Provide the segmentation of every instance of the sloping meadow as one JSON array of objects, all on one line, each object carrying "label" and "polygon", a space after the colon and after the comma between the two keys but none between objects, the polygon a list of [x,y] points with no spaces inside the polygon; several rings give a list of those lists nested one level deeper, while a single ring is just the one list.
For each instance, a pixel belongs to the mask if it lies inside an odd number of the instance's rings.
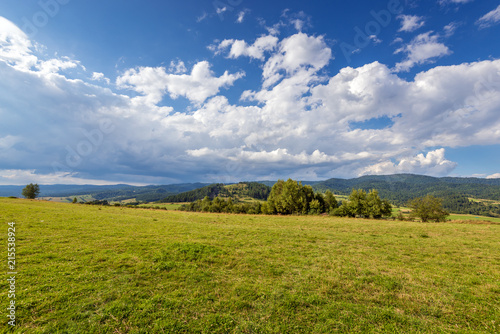
[{"label": "sloping meadow", "polygon": [[[477,332],[494,333],[500,331],[500,224],[421,223],[338,218],[322,216],[264,216],[213,214],[89,206],[0,198],[0,222],[4,225],[2,239],[6,255],[8,222],[16,222],[16,333],[243,333],[426,332]],[[9,285],[5,279],[0,282],[1,307],[7,315]],[[1,328],[9,329],[5,315]]]}]

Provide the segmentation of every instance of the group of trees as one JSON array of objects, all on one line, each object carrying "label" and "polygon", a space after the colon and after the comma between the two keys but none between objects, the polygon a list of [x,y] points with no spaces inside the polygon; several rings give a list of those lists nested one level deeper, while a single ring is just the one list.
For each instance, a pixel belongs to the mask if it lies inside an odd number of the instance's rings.
[{"label": "group of trees", "polygon": [[[202,212],[262,214],[319,214],[326,213],[337,216],[372,218],[376,219],[392,216],[392,206],[388,200],[380,198],[377,190],[373,189],[367,193],[362,189],[353,189],[347,200],[342,202],[340,206],[332,192],[328,190],[324,193],[314,192],[312,187],[293,180],[289,178],[287,181],[279,180],[273,185],[266,202],[234,203],[231,198],[225,199],[218,196],[212,199],[208,195],[203,198],[182,206],[179,210]],[[410,217],[419,217],[423,222],[434,221],[438,222],[445,221],[449,213],[443,209],[442,200],[431,195],[415,198],[408,203],[411,210]],[[22,192],[23,196],[30,199],[36,198],[40,192],[40,186],[31,183],[24,188]],[[262,187],[254,184],[244,186],[262,197],[267,191]],[[226,189],[219,184],[204,188],[204,191],[219,193],[227,193]],[[110,205],[106,200],[96,200],[85,204],[102,205]]]},{"label": "group of trees", "polygon": [[[189,204],[184,205],[179,209],[188,211],[205,212],[237,213],[260,214],[319,214],[331,211],[337,207],[337,202],[332,193],[328,191],[324,194],[314,193],[312,187],[308,185],[304,186],[299,182],[290,179],[286,181],[279,180],[272,188],[268,194],[266,202],[262,202],[256,201],[252,203],[239,202],[234,202],[231,198],[225,199],[218,196],[211,200],[208,195],[202,200],[197,200]],[[264,190],[256,188],[262,194]]]},{"label": "group of trees", "polygon": [[289,179],[287,181],[279,180],[273,186],[270,194],[264,206],[263,213],[270,214],[319,214],[327,212],[336,208],[338,204],[332,193],[328,191],[323,194],[314,192],[311,186],[307,185],[304,186],[299,182]]},{"label": "group of trees", "polygon": [[[320,214],[327,213],[334,216],[358,217],[379,219],[392,216],[392,206],[388,200],[380,198],[377,190],[365,191],[361,189],[353,189],[347,200],[339,204],[332,192],[328,190],[323,193],[315,193],[312,187],[293,180],[289,179],[286,181],[280,180],[274,184],[266,202],[257,201],[250,203],[235,203],[231,198],[225,199],[218,196],[213,199],[207,196],[202,200],[198,200],[182,206],[179,210],[201,212],[236,213],[259,214],[278,214],[282,215],[297,214]],[[413,199],[409,204],[411,210],[411,217],[419,217],[423,222],[434,221],[445,221],[449,213],[443,209],[442,200],[430,195]]]},{"label": "group of trees", "polygon": [[353,189],[347,201],[346,201],[337,209],[333,210],[332,214],[336,216],[359,217],[373,218],[378,219],[384,217],[392,216],[392,206],[389,201],[380,199],[377,190],[372,190],[367,193],[361,189],[357,190]]},{"label": "group of trees", "polygon": [[380,199],[377,191],[373,190],[367,193],[363,190],[353,190],[347,201],[344,201],[340,206],[332,192],[328,190],[324,193],[315,193],[310,185],[303,185],[299,182],[289,179],[287,181],[279,180],[273,186],[266,202],[240,203],[233,203],[232,198],[224,199],[220,197],[216,197],[212,200],[207,196],[202,200],[198,200],[182,206],[180,210],[202,212],[246,213],[253,214],[278,214],[282,215],[295,214],[321,214],[326,213],[337,216],[381,218],[392,215],[392,205],[386,200]]},{"label": "group of trees", "polygon": [[212,200],[208,195],[203,200],[197,200],[188,204],[183,205],[178,209],[185,211],[202,212],[225,213],[238,213],[255,214],[259,214],[263,213],[262,209],[263,205],[259,202],[247,203],[234,203],[231,198],[225,199],[220,197],[216,197]]}]

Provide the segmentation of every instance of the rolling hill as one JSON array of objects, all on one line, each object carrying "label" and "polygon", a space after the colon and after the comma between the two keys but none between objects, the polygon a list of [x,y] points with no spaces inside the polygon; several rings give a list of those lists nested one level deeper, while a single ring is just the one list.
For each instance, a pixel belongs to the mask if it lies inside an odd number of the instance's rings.
[{"label": "rolling hill", "polygon": [[[381,197],[387,199],[392,203],[399,206],[404,206],[412,199],[430,194],[443,199],[443,205],[449,212],[500,217],[500,205],[496,204],[500,201],[500,179],[461,178],[449,177],[440,178],[410,174],[397,174],[395,175],[373,176],[365,176],[353,179],[330,179],[313,185],[315,191],[323,192],[329,189],[336,194],[347,195],[354,189],[363,189],[367,191],[371,189],[377,189]],[[474,201],[470,198],[479,199],[483,201]]]},{"label": "rolling hill", "polygon": [[[99,186],[93,185],[40,185],[40,197],[60,197],[58,198],[81,196],[87,196],[95,200],[119,201],[134,200],[144,202],[152,202],[157,201],[167,196],[184,192],[206,186],[208,184],[200,183],[183,183],[185,184],[161,185],[139,186],[133,186],[124,184],[116,185]],[[0,186],[0,197],[7,197],[11,196],[20,197],[24,186]]]},{"label": "rolling hill", "polygon": [[312,185],[316,191],[323,191],[330,190],[338,194],[348,195],[352,189],[365,189],[363,190],[377,189],[382,197],[388,199],[393,203],[403,205],[413,198],[433,194],[437,196],[448,194],[459,194],[476,198],[495,200],[500,200],[500,179],[458,178],[451,177],[439,178],[427,176],[410,174],[398,174],[394,175],[372,176],[365,176],[353,179],[331,179]]},{"label": "rolling hill", "polygon": [[210,185],[197,189],[175,195],[169,196],[159,201],[165,203],[174,202],[192,202],[203,198],[207,196],[212,199],[218,196],[223,197],[230,197],[234,199],[239,200],[247,198],[254,199],[266,200],[272,187],[256,182],[241,182],[237,184],[224,185],[220,183]]},{"label": "rolling hill", "polygon": [[[363,189],[367,191],[377,189],[381,197],[387,199],[396,206],[405,206],[411,199],[429,194],[442,198],[445,208],[451,212],[456,213],[495,216],[500,216],[500,179],[442,177],[442,178],[410,174],[395,174],[397,175],[367,176],[350,179],[333,178],[325,181],[301,181],[305,184],[311,185],[315,191],[320,192],[330,190],[337,195],[349,195],[352,189]],[[156,202],[189,202],[209,196],[211,199],[218,195],[224,197],[266,199],[272,186],[276,181],[259,181],[225,185],[221,184],[190,183],[167,185],[153,185],[140,187],[127,185],[101,186],[57,185],[41,185],[41,197],[60,197],[87,196],[93,200]],[[0,186],[0,196],[21,196],[22,186]]]}]

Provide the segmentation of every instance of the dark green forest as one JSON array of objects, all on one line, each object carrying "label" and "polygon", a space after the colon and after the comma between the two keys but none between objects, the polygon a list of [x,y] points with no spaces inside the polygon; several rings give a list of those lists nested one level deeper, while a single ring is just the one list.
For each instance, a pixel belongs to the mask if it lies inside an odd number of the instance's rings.
[{"label": "dark green forest", "polygon": [[165,197],[159,203],[174,203],[191,202],[203,199],[206,197],[213,199],[217,197],[231,197],[235,198],[240,197],[250,197],[255,199],[266,200],[270,193],[272,187],[256,182],[242,182],[232,185],[225,185],[221,183],[209,185],[201,188],[175,195]]},{"label": "dark green forest", "polygon": [[156,202],[168,196],[200,188],[207,185],[202,183],[188,183],[184,184],[169,185],[157,186],[146,186],[142,187],[128,186],[117,188],[112,188],[93,192],[83,191],[71,193],[67,192],[59,194],[60,197],[70,197],[84,195],[90,195],[95,199],[100,201],[105,200],[110,202],[127,200],[133,198],[134,198],[139,202]]},{"label": "dark green forest", "polygon": [[[500,179],[458,178],[438,178],[426,176],[409,174],[399,174],[384,176],[366,176],[354,179],[330,179],[313,185],[313,190],[322,192],[328,190],[340,195],[348,195],[354,189],[362,189],[366,191],[376,188],[381,197],[388,200],[396,206],[406,206],[413,198],[431,195],[442,199],[444,208],[453,213],[500,217],[500,205],[493,202],[500,202]],[[491,201],[477,202],[468,199],[473,198]]]},{"label": "dark green forest", "polygon": [[[329,190],[338,195],[348,196],[355,189],[361,189],[367,192],[375,188],[382,199],[386,199],[395,206],[407,206],[410,200],[428,195],[432,195],[442,199],[444,208],[453,213],[500,217],[500,179],[466,178],[447,177],[439,178],[427,176],[410,174],[395,174],[397,175],[367,176],[351,179],[340,179],[336,178],[323,181],[301,181],[303,185],[311,186],[315,193],[324,193]],[[225,198],[233,197],[233,201],[246,197],[262,200],[266,200],[275,181],[261,181],[257,182],[243,182],[226,185],[220,184],[190,183],[166,185],[136,186],[125,185],[103,186],[49,185],[40,187],[40,196],[67,197],[86,195],[91,195],[93,200],[113,202],[129,200],[133,199],[137,202],[191,202],[202,199],[207,196],[212,200],[218,196]],[[21,196],[22,186],[0,186],[0,196]]]}]

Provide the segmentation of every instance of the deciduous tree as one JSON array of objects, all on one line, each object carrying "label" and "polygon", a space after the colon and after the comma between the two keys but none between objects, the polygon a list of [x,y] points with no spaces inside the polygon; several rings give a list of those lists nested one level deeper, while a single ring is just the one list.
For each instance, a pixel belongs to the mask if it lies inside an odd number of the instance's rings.
[{"label": "deciduous tree", "polygon": [[34,199],[39,195],[40,191],[39,185],[37,184],[30,183],[22,190],[22,194],[25,198],[30,199]]},{"label": "deciduous tree", "polygon": [[441,222],[445,221],[449,213],[443,209],[442,200],[431,195],[426,195],[428,196],[416,198],[409,202],[409,206],[412,210],[410,216],[420,218],[424,222],[433,221],[437,222]]}]

